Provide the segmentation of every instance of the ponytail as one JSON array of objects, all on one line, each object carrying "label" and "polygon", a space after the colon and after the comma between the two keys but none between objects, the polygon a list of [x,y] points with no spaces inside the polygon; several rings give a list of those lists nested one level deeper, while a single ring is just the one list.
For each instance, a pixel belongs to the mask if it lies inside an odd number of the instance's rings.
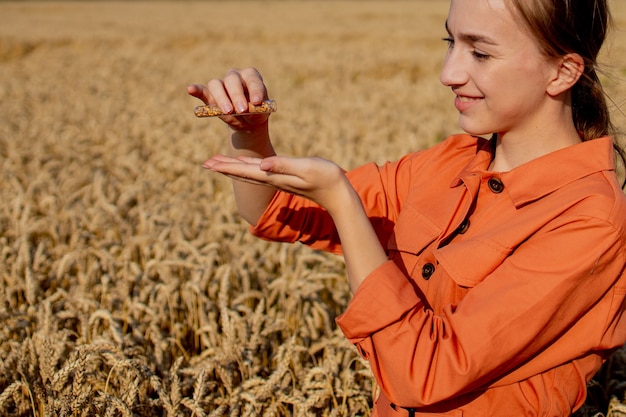
[{"label": "ponytail", "polygon": [[585,71],[572,90],[572,109],[574,124],[581,137],[584,141],[614,134],[614,128],[611,121],[605,93],[594,68],[587,65]]}]

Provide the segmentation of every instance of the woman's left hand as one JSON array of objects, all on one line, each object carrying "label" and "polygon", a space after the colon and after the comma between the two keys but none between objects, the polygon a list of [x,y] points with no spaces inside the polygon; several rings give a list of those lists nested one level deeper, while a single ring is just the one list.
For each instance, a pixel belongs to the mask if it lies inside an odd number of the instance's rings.
[{"label": "woman's left hand", "polygon": [[354,192],[342,169],[333,162],[319,158],[295,158],[274,156],[262,159],[246,157],[232,157],[221,155],[215,155],[202,165],[207,169],[224,174],[234,179],[265,185],[290,193],[303,196],[317,203],[326,209],[332,215],[335,210],[341,210],[341,201]]},{"label": "woman's left hand", "polygon": [[315,202],[327,210],[333,219],[342,244],[342,249],[346,262],[346,269],[351,288],[354,292],[371,272],[387,261],[387,257],[365,212],[359,197],[341,168],[328,160],[317,158],[293,158],[274,156],[262,159],[246,157],[231,157],[216,155],[204,163],[205,168],[218,172],[238,180],[270,186],[289,193],[300,195]]}]

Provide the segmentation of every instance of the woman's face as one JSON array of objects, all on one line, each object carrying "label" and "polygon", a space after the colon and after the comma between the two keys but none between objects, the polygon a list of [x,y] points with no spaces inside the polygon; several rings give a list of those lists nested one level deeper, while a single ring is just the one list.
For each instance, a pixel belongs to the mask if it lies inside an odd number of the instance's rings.
[{"label": "woman's face", "polygon": [[443,84],[450,87],[455,94],[455,106],[459,112],[459,123],[461,128],[471,134],[477,135],[514,133],[532,134],[546,118],[546,105],[549,98],[546,89],[555,72],[555,65],[541,53],[534,38],[516,21],[505,0],[452,0],[446,25],[449,47],[440,79]]}]

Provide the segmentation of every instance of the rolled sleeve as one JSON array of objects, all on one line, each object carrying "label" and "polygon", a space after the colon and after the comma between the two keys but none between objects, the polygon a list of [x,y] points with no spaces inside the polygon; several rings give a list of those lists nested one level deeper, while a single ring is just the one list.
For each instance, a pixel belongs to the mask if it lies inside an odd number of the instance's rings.
[{"label": "rolled sleeve", "polygon": [[367,277],[357,290],[347,309],[336,321],[346,337],[353,343],[357,342],[386,327],[400,320],[409,311],[420,308],[421,300],[411,282],[393,261],[388,261]]}]

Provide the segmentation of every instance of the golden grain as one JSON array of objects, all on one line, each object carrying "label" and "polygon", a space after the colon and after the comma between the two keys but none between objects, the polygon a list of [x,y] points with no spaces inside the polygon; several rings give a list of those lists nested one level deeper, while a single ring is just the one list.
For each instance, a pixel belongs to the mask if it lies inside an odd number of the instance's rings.
[{"label": "golden grain", "polygon": [[[277,111],[277,106],[275,100],[264,100],[260,105],[256,105],[252,103],[248,103],[248,108],[246,112],[237,114],[240,115],[258,114],[265,113],[271,113]],[[198,117],[207,117],[224,116],[225,114],[220,108],[216,106],[203,105],[195,107],[194,114]]]}]

